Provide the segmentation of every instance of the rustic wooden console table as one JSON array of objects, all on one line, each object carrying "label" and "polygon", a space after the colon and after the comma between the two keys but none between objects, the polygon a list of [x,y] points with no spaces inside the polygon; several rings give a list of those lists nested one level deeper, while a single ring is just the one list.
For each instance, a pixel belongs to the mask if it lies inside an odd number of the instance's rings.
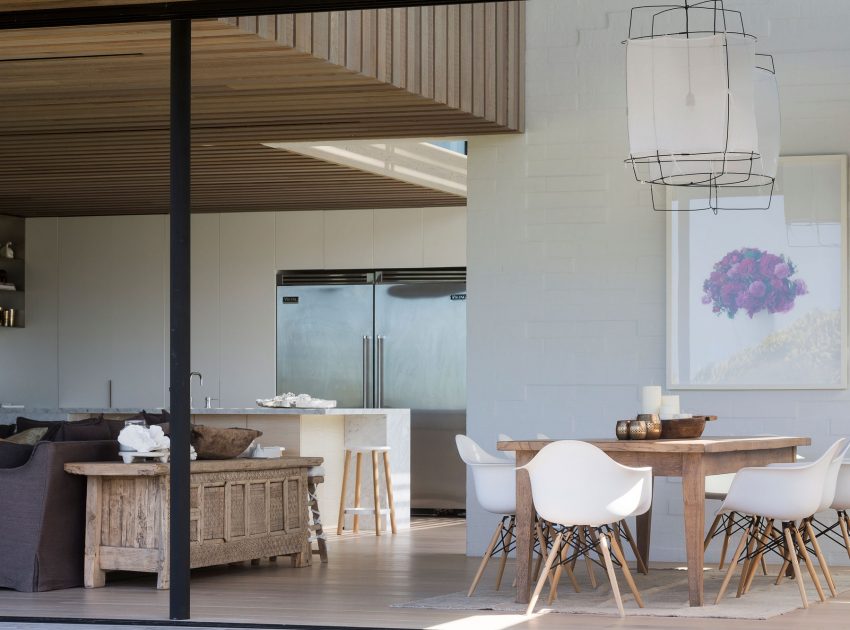
[{"label": "rustic wooden console table", "polygon": [[[243,459],[191,462],[191,568],[290,555],[293,566],[305,566],[311,563],[307,524],[307,469],[322,464],[322,458],[286,457],[278,459]],[[105,571],[116,570],[158,573],[157,588],[169,588],[169,465],[159,463],[133,464],[101,463],[66,463],[66,472],[87,476],[87,491],[84,584],[88,589],[105,586]]]}]

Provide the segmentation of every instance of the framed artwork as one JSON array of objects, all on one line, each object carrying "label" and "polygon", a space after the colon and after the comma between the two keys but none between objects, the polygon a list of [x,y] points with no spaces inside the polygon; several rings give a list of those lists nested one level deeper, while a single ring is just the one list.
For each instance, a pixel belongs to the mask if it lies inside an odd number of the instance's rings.
[{"label": "framed artwork", "polygon": [[669,187],[669,208],[679,210],[668,214],[667,233],[667,381],[668,389],[841,389],[847,387],[847,155],[781,157],[774,188],[742,190],[732,199],[729,207],[771,207],[767,210],[755,210],[686,212],[682,210],[706,207],[702,189]]}]

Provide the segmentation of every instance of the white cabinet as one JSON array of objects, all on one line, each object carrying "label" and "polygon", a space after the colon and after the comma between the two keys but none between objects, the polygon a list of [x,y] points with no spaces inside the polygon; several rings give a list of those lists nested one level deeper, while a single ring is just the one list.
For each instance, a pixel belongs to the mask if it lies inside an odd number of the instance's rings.
[{"label": "white cabinet", "polygon": [[319,269],[324,268],[324,212],[318,211],[292,211],[276,213],[275,222],[275,231],[276,241],[275,246],[276,266],[278,270]]},{"label": "white cabinet", "polygon": [[324,265],[325,269],[364,268],[371,268],[373,264],[373,212],[369,210],[342,210],[324,212],[324,248],[325,256]]},{"label": "white cabinet", "polygon": [[109,381],[112,383],[112,407],[156,407],[164,404],[166,338],[163,323],[166,312],[167,269],[166,225],[164,216],[131,216],[124,217],[68,218],[59,220],[58,257],[58,354],[59,406],[64,407],[106,406],[109,402]]},{"label": "white cabinet", "polygon": [[466,267],[467,214],[465,206],[464,207],[423,208],[423,266],[428,267]]},{"label": "white cabinet", "polygon": [[378,268],[415,268],[423,266],[423,231],[422,220],[423,210],[418,208],[411,209],[383,209],[374,211],[374,266]]},{"label": "white cabinet", "polygon": [[255,407],[257,398],[274,396],[276,386],[276,338],[275,213],[234,213],[220,215],[221,234],[220,251],[220,303],[220,359],[221,407]]}]

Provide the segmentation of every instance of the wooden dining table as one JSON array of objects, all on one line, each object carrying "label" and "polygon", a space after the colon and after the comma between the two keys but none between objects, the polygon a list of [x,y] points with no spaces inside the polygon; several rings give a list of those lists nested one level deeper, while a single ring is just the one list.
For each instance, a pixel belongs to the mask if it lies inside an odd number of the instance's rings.
[{"label": "wooden dining table", "polygon": [[[810,438],[804,437],[715,437],[695,439],[624,441],[613,439],[596,439],[584,440],[598,447],[621,464],[637,467],[652,466],[654,480],[655,476],[681,477],[684,506],[684,521],[690,606],[702,606],[704,601],[703,588],[704,582],[705,476],[735,472],[745,467],[795,461],[797,447],[810,445]],[[532,584],[532,558],[535,511],[528,472],[518,469],[516,477],[516,547],[517,559],[516,602],[529,603]],[[497,449],[515,452],[517,467],[525,465],[552,440],[498,441]],[[645,562],[649,561],[651,518],[651,508],[647,513],[638,517],[636,534],[638,550]]]}]

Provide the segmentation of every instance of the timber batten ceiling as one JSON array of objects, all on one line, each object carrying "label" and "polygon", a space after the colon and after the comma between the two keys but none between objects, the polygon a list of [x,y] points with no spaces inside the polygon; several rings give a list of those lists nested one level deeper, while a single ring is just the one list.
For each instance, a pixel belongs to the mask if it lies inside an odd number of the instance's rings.
[{"label": "timber batten ceiling", "polygon": [[[459,197],[310,158],[267,148],[264,143],[372,138],[463,136],[521,131],[523,125],[524,1],[467,5],[268,16],[196,21],[193,25],[193,211],[205,211],[458,205]],[[168,80],[169,24],[153,22],[136,24],[0,31],[0,213],[26,216],[168,212]]]}]

